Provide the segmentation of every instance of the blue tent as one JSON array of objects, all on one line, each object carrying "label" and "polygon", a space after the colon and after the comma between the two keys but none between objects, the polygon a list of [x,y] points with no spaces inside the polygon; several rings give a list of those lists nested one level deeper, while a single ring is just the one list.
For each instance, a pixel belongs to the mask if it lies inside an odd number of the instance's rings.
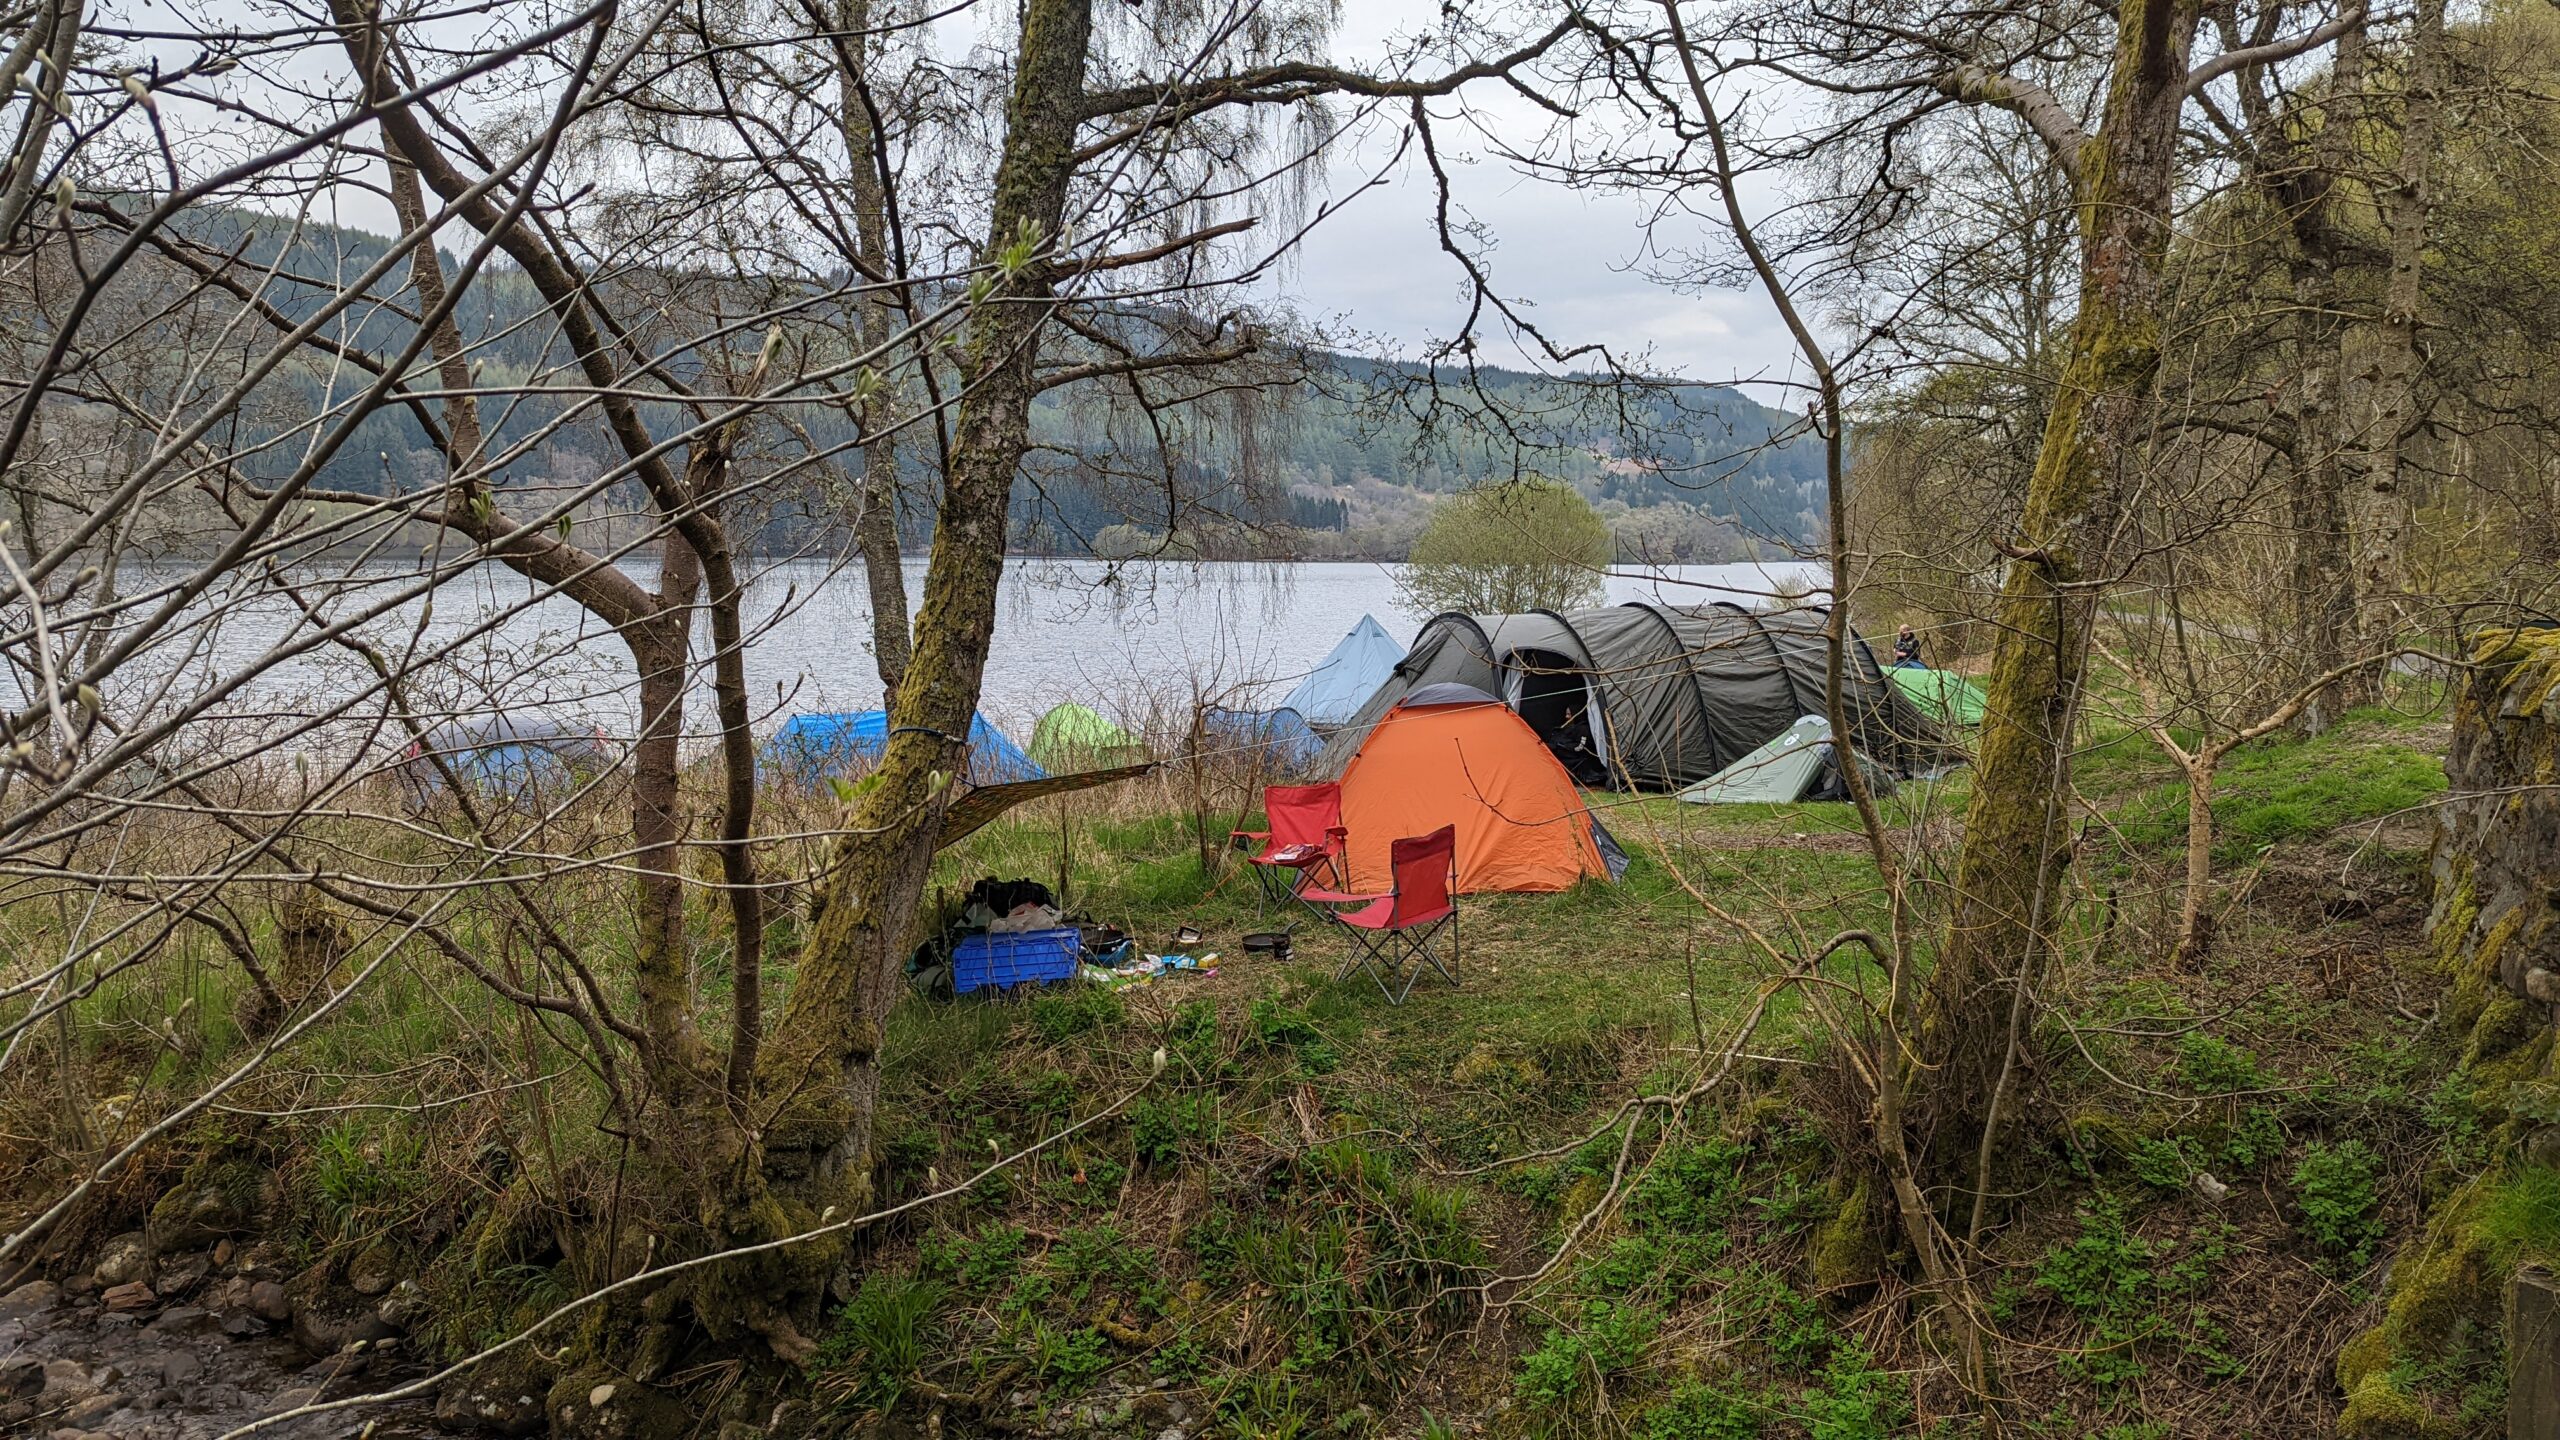
[{"label": "blue tent", "polygon": [[423,746],[414,740],[403,752],[398,772],[414,799],[422,801],[441,790],[444,776],[426,752],[431,751],[458,780],[491,793],[523,792],[538,786],[557,786],[563,794],[581,780],[611,767],[616,756],[603,730],[592,722],[556,720],[542,717],[498,714],[447,723],[428,733]]},{"label": "blue tent", "polygon": [[1202,713],[1202,728],[1208,749],[1239,757],[1258,749],[1267,770],[1285,775],[1303,770],[1321,750],[1324,742],[1297,710],[1284,707],[1262,711],[1213,708]]},{"label": "blue tent", "polygon": [[1331,725],[1348,722],[1406,656],[1406,651],[1372,616],[1365,614],[1358,623],[1282,702],[1312,724]]},{"label": "blue tent", "polygon": [[[879,759],[886,747],[889,720],[882,710],[797,716],[788,719],[766,748],[766,763],[804,784]],[[968,735],[969,757],[967,781],[983,785],[1046,778],[1047,772],[1028,758],[1024,751],[979,713],[973,716]]]}]

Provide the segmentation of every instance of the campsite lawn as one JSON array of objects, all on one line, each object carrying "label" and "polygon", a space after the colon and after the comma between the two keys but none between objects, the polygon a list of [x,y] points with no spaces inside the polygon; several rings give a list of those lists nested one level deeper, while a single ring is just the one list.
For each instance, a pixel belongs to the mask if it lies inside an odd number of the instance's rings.
[{"label": "campsite lawn", "polygon": [[[1587,881],[1560,893],[1465,896],[1460,903],[1457,987],[1426,973],[1403,1006],[1390,1005],[1365,975],[1334,976],[1351,955],[1350,940],[1291,902],[1267,905],[1248,868],[1227,855],[1213,878],[1202,871],[1194,824],[1184,815],[1078,817],[1075,799],[1034,805],[946,853],[938,883],[953,895],[981,875],[1034,878],[1058,888],[1063,862],[1067,906],[1082,916],[1129,930],[1149,952],[1164,951],[1176,926],[1198,925],[1219,957],[1216,976],[1173,975],[1118,994],[1136,1013],[1168,1012],[1185,999],[1209,999],[1230,1017],[1248,1016],[1258,1000],[1305,1015],[1341,1059],[1342,1087],[1381,1125],[1415,1125],[1460,1154],[1545,1143],[1590,1105],[1642,1083],[1669,1083],[1704,1042],[1720,1050],[1779,962],[1709,905],[1758,930],[1784,955],[1813,948],[1835,931],[1880,920],[1882,899],[1851,809],[1844,804],[1701,806],[1596,794],[1590,800],[1630,857],[1619,883]],[[1293,960],[1279,965],[1242,953],[1244,933],[1295,925]],[[1797,1034],[1795,999],[1781,995],[1765,1017],[1754,1049],[1788,1048]],[[1897,819],[1946,806],[1907,786]],[[1863,962],[1839,959],[1837,973],[1856,980]],[[1000,1009],[1019,1000],[961,1002]]]},{"label": "campsite lawn", "polygon": [[[1345,1433],[1434,1433],[1425,1416],[1478,1417],[1488,1436],[1889,1433],[1911,1338],[1851,1290],[1824,1291],[1816,1227],[1841,1205],[1832,1137],[1856,1130],[1815,1060],[1816,1027],[1790,990],[1769,1004],[1727,1089],[1661,1128],[1637,1127],[1639,1177],[1558,1266],[1497,1315],[1434,1288],[1537,1272],[1605,1190],[1623,1132],[1595,1135],[1630,1095],[1684,1088],[1733,1038],[1783,961],[1883,915],[1867,845],[1847,804],[1699,806],[1597,793],[1586,797],[1631,858],[1619,883],[1461,900],[1461,984],[1426,977],[1395,1007],[1363,976],[1335,979],[1348,941],[1263,899],[1240,863],[1201,866],[1200,833],[1221,842],[1237,816],[1193,819],[1179,776],[1027,807],[946,853],[936,887],[955,896],[980,875],[1061,881],[1070,908],[1162,947],[1179,924],[1201,927],[1220,969],[1121,991],[1065,985],[1024,997],[904,1002],[893,1019],[882,1137],[887,1198],[901,1198],[1124,1100],[1127,1110],[878,1242],[878,1300],[923,1295],[952,1357],[929,1370],[944,1390],[1136,1409],[1128,1434],[1162,1429],[1127,1387],[1164,1382],[1222,1435],[1315,1434],[1358,1402],[1381,1410]],[[2425,1054],[2397,1006],[2427,983],[2375,933],[2263,887],[2203,976],[2171,979],[2133,918],[2174,897],[2175,839],[2142,829],[2171,775],[2147,741],[2102,739],[2081,777],[2103,843],[2076,873],[2086,889],[2055,1000],[2076,1036],[2047,1081],[2056,1140],[2032,1167],[2039,1194],[1992,1247],[2012,1330],[2066,1360],[2030,1381],[2039,1436],[2115,1433],[2144,1414],[2140,1376],[2176,1379],[2182,1433],[2228,1433],[2234,1405],[2269,1416],[2253,1433],[2310,1433],[2330,1403],[2293,1360],[2308,1288],[2361,1285],[2297,1235],[2285,1177],[2348,1138],[2378,1154],[2413,1155]],[[2426,734],[2398,717],[2362,716],[2319,739],[2235,756],[2232,827],[2326,872],[2424,785]],[[1918,853],[1924,907],[1959,829],[1969,777],[1902,785],[1883,811]],[[2136,1334],[2048,1281],[2092,1256],[2157,1329]],[[2163,1157],[2208,1156],[2241,1198],[2220,1209],[2194,1199]],[[2411,837],[2396,831],[2359,864],[2396,894],[2406,886]],[[2322,833],[2257,836],[2251,806],[2305,804]],[[1239,938],[1300,918],[1292,962],[1245,958]],[[2377,1224],[2405,1224],[2415,1185],[2393,1182],[2366,1198]],[[1876,988],[1882,974],[1852,950],[1831,961],[1831,980]],[[1849,1400],[1878,1404],[1876,1430],[1823,1429]],[[2219,1279],[2210,1295],[2176,1288],[2208,1255]],[[1754,1429],[1678,1428],[1702,1417],[1751,1417]],[[2219,1086],[2248,1100],[2164,1101]],[[1159,1046],[1168,1071],[1137,1094]]]}]

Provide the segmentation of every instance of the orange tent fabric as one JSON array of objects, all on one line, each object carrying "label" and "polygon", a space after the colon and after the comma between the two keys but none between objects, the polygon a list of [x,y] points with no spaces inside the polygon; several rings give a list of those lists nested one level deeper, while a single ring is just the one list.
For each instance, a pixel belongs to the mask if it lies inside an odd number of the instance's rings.
[{"label": "orange tent fabric", "polygon": [[1457,827],[1457,889],[1463,893],[1564,890],[1585,876],[1609,879],[1609,870],[1593,838],[1591,819],[1569,773],[1524,721],[1502,704],[1486,699],[1463,704],[1398,704],[1365,738],[1341,775],[1341,806],[1353,889],[1377,893],[1391,888],[1389,848],[1396,838],[1425,835],[1446,824]]}]

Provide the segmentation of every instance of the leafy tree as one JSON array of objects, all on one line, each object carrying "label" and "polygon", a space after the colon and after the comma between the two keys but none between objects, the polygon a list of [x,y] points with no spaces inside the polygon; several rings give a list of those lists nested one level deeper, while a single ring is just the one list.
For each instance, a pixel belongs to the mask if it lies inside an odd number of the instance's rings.
[{"label": "leafy tree", "polygon": [[1500,614],[1569,606],[1598,599],[1604,592],[1603,571],[1615,553],[1608,523],[1576,489],[1558,480],[1533,477],[1462,493],[1438,504],[1413,546],[1399,582],[1400,602],[1411,612],[1424,616],[1450,610]]}]

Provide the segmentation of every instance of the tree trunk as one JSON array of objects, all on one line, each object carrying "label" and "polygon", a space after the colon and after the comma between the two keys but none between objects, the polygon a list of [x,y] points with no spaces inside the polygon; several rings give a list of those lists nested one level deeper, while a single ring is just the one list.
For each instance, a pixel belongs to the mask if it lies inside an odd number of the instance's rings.
[{"label": "tree trunk", "polygon": [[[864,296],[853,317],[858,349],[869,352],[887,344],[901,329],[906,317],[901,292],[884,282],[905,278],[888,233],[888,171],[865,85],[868,65],[881,40],[872,34],[873,0],[842,0],[838,14],[838,105],[849,170],[859,259],[880,286]],[[863,409],[859,422],[867,439],[852,529],[866,571],[875,662],[883,687],[883,710],[892,710],[912,653],[911,625],[904,585],[897,515],[898,439],[893,432],[901,389],[893,377]],[[884,373],[895,377],[896,367],[884,365]]]},{"label": "tree trunk", "polygon": [[1936,1072],[1928,1091],[1930,1163],[1941,1176],[1953,1176],[1982,1142],[2009,1048],[2024,1039],[2013,1022],[2013,1001],[2039,983],[2063,909],[2062,877],[2070,855],[2065,799],[2096,590],[2112,569],[2125,496],[2138,477],[2160,351],[2160,298],[2181,106],[2196,15],[2190,0],[2130,0],[2122,8],[2103,128],[2080,154],[2081,306],[2025,503],[2019,544],[1997,605],[1995,648],[1965,836],[1958,859],[1947,938],[1926,999],[1922,1049]]},{"label": "tree trunk", "polygon": [[2175,956],[2182,967],[2199,963],[2214,943],[2215,922],[2209,907],[2216,826],[2210,804],[2220,756],[2209,749],[2202,749],[2185,765],[2188,788],[2188,806],[2184,884]]},{"label": "tree trunk", "polygon": [[[2392,647],[2406,622],[2400,606],[2404,585],[2406,498],[2403,492],[2404,451],[2417,425],[2418,328],[2441,94],[2445,0],[2418,0],[2412,32],[2397,175],[2379,197],[2387,226],[2390,262],[2370,373],[2369,407],[2360,448],[2364,480],[2355,497],[2354,560],[2360,603],[2358,649],[2370,654]],[[2347,699],[2367,702],[2379,694],[2379,669],[2359,672]]]},{"label": "tree trunk", "polygon": [[899,966],[936,843],[947,785],[959,769],[993,631],[1012,485],[1028,443],[1037,346],[1055,295],[1047,251],[1061,230],[1070,181],[1091,26],[1091,0],[1031,0],[1023,13],[1015,78],[982,264],[1029,235],[1039,256],[998,282],[970,314],[960,362],[967,380],[938,513],[911,663],[898,688],[885,750],[821,882],[821,912],[801,961],[798,984],[768,1052],[768,1093],[806,1097],[768,1130],[768,1145],[778,1164],[804,1173],[827,1204],[860,1205],[869,1197],[869,1165],[883,1021],[900,988]]},{"label": "tree trunk", "polygon": [[[2364,74],[2364,30],[2360,23],[2339,37],[2318,131],[2307,147],[2290,142],[2299,118],[2279,113],[2252,115],[2253,128],[2265,131],[2265,143],[2302,158],[2301,174],[2270,178],[2278,201],[2289,209],[2294,242],[2295,351],[2302,392],[2297,406],[2291,516],[2294,535],[2294,596],[2305,671],[2316,675],[2344,665],[2357,638],[2357,591],[2350,552],[2341,378],[2344,334],[2335,187],[2349,171]],[[2355,698],[2332,693],[2319,696],[2304,710],[2304,728],[2318,734]]]}]

